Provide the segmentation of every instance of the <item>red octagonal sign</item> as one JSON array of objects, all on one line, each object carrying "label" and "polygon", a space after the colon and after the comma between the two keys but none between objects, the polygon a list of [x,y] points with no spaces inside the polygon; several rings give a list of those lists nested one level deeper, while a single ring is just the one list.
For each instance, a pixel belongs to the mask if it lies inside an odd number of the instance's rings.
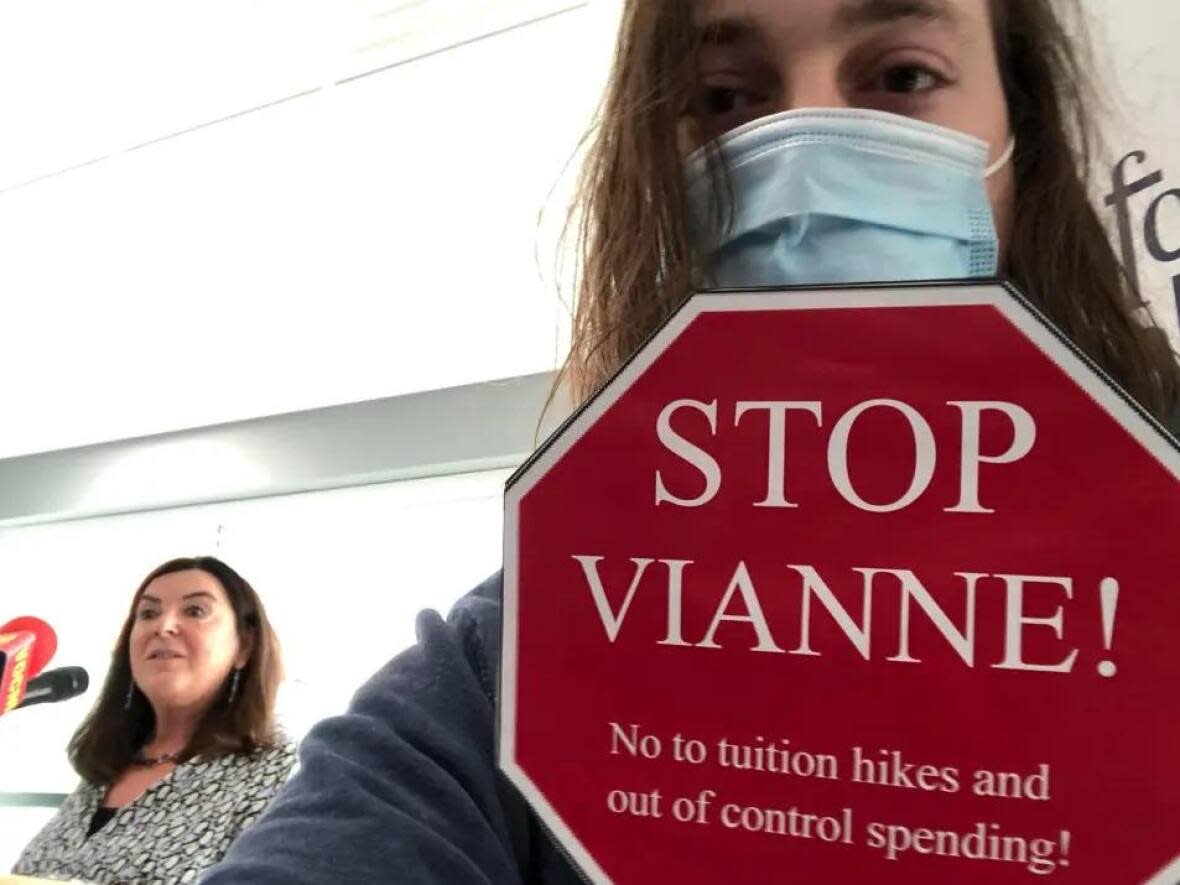
[{"label": "red octagonal sign", "polygon": [[596,883],[1017,883],[1043,880],[1110,885],[1180,882],[1180,578],[1180,455],[1170,439],[1005,287],[988,284],[701,294],[690,300],[635,358],[514,477],[507,490],[500,764],[586,875]]}]

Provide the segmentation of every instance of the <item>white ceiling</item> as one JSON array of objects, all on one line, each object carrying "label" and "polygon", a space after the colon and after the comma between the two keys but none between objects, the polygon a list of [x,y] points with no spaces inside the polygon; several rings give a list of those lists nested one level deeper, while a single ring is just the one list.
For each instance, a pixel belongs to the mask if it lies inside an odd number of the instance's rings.
[{"label": "white ceiling", "polygon": [[561,221],[563,180],[599,97],[611,52],[618,0],[401,0],[102,0],[0,0],[0,438],[0,458],[550,370],[564,353],[567,313],[553,285],[551,258],[538,239],[542,209],[548,231]]},{"label": "white ceiling", "polygon": [[585,5],[587,0],[200,0],[4,0],[0,10],[0,194],[5,190],[236,114]]}]

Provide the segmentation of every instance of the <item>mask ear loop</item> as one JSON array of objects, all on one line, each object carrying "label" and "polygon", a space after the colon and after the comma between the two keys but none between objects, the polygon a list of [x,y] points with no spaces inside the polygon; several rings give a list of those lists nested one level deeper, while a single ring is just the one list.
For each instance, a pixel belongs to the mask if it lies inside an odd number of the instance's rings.
[{"label": "mask ear loop", "polygon": [[1015,135],[1011,136],[1003,153],[996,161],[985,169],[985,179],[988,179],[1005,167],[1013,157],[1016,144],[1016,140]]}]

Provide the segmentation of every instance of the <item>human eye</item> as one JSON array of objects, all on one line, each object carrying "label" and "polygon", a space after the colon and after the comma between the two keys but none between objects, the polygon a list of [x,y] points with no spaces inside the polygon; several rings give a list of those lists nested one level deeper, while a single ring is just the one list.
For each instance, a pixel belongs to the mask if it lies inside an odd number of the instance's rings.
[{"label": "human eye", "polygon": [[145,621],[153,619],[158,616],[159,612],[154,608],[144,607],[139,609],[136,615],[137,619],[141,621]]},{"label": "human eye", "polygon": [[696,113],[706,138],[715,138],[750,121],[766,114],[770,96],[766,89],[733,74],[715,74],[704,76],[698,93]]},{"label": "human eye", "polygon": [[739,85],[717,82],[719,83],[706,83],[702,89],[701,104],[702,111],[711,116],[724,116],[742,112],[765,100],[764,97],[752,90],[743,88]]},{"label": "human eye", "polygon": [[207,616],[209,612],[208,608],[200,604],[194,603],[189,605],[185,608],[185,612],[188,616],[196,618],[202,618]]},{"label": "human eye", "polygon": [[919,64],[900,64],[890,67],[881,73],[877,86],[878,90],[885,93],[906,95],[926,92],[943,85],[946,81],[941,75]]},{"label": "human eye", "polygon": [[892,53],[880,58],[865,71],[858,84],[858,105],[916,116],[944,89],[954,83],[953,74],[946,65],[929,53]]}]

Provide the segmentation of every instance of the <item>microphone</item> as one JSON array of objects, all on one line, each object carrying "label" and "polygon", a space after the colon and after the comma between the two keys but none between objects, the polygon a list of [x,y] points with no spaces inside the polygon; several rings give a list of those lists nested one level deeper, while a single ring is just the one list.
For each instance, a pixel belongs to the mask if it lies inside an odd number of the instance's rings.
[{"label": "microphone", "polygon": [[19,617],[0,627],[0,715],[16,708],[23,698],[27,682],[39,674],[56,652],[57,644],[56,634],[47,623],[35,617]]},{"label": "microphone", "polygon": [[68,666],[47,671],[28,682],[23,700],[17,705],[16,709],[43,703],[54,703],[71,699],[85,692],[89,686],[89,676],[84,668],[76,666]]}]

